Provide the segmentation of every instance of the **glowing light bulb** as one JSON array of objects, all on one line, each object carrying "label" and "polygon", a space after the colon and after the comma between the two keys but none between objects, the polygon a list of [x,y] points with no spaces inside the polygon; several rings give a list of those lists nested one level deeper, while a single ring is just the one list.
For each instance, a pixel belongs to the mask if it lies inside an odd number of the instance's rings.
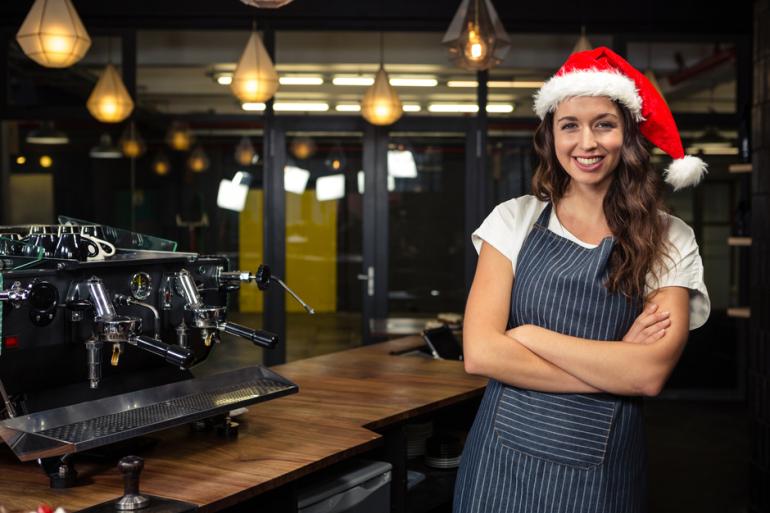
[{"label": "glowing light bulb", "polygon": [[44,168],[49,168],[51,167],[53,163],[53,159],[49,156],[48,155],[44,155],[40,157],[39,162],[40,166]]},{"label": "glowing light bulb", "polygon": [[468,35],[464,50],[466,58],[473,61],[480,61],[485,59],[488,53],[488,46],[487,44],[480,35],[479,27],[473,23],[469,22],[467,31]]},{"label": "glowing light bulb", "polygon": [[22,155],[21,155],[16,158],[16,163],[19,165],[24,165],[26,162],[26,157]]},{"label": "glowing light bulb", "polygon": [[334,170],[338,170],[341,168],[341,164],[340,160],[336,159],[332,161],[332,167]]}]

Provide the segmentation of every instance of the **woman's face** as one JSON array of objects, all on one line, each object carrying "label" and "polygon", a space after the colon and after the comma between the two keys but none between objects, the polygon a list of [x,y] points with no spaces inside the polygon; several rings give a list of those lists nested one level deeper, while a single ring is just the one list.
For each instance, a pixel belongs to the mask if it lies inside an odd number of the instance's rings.
[{"label": "woman's face", "polygon": [[614,171],[619,163],[623,141],[623,120],[618,106],[607,97],[578,96],[566,99],[559,104],[554,114],[554,139],[556,156],[563,169],[568,173],[572,181],[571,185],[583,185],[593,188],[605,188],[609,186]]}]

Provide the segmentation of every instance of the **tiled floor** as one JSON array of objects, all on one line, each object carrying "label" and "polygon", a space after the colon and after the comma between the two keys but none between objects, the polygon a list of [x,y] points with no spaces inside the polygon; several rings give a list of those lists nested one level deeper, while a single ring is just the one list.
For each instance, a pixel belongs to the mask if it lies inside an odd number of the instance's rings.
[{"label": "tiled floor", "polygon": [[[742,513],[747,511],[748,495],[748,427],[746,406],[743,402],[695,401],[653,399],[647,401],[645,406],[649,453],[650,513]],[[319,314],[312,316],[301,314],[290,314],[287,319],[287,360],[291,361],[354,347],[359,344],[360,315],[354,314]],[[222,345],[205,364],[204,373],[227,369],[261,362],[261,350],[244,341],[232,338],[225,338]],[[252,327],[261,327],[261,316],[252,314],[230,314],[233,321]]]}]

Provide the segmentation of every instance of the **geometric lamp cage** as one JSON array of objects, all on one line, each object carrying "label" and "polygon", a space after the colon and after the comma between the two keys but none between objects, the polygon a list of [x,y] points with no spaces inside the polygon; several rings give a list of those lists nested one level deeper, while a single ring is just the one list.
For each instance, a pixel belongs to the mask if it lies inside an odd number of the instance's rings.
[{"label": "geometric lamp cage", "polygon": [[448,29],[442,41],[449,49],[449,58],[459,67],[471,70],[486,70],[502,62],[511,47],[511,42],[490,0],[463,0]]}]

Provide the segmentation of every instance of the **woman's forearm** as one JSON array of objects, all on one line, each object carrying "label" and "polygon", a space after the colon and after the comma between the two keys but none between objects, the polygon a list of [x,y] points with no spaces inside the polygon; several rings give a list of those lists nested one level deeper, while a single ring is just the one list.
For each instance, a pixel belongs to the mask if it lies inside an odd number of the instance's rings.
[{"label": "woman's forearm", "polygon": [[604,391],[583,381],[536,354],[511,337],[491,331],[477,334],[469,333],[464,334],[464,357],[466,371],[471,374],[483,375],[513,386],[544,392],[563,393],[596,393]]},{"label": "woman's forearm", "polygon": [[594,387],[619,395],[657,395],[666,376],[661,375],[665,370],[664,366],[660,364],[658,356],[650,345],[613,341],[609,342],[584,339],[561,334],[547,329],[532,325],[517,327],[511,334],[516,340],[539,356]]}]

